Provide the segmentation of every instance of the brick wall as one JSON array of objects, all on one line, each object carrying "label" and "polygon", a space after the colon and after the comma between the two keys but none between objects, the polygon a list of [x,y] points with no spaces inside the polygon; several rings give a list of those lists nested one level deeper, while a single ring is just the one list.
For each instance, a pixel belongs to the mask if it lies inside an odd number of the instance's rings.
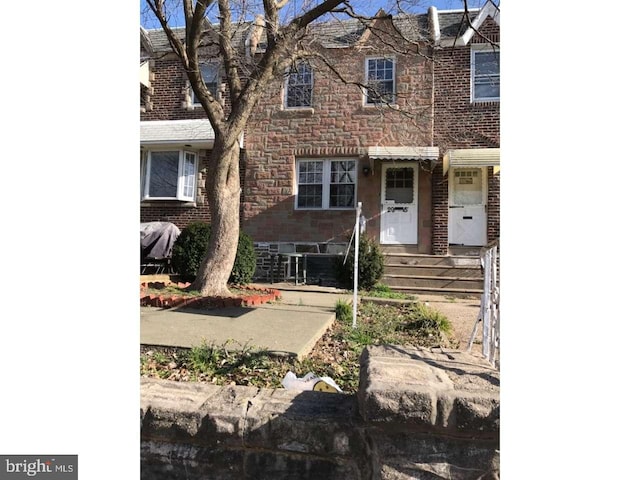
[{"label": "brick wall", "polygon": [[[201,107],[187,108],[186,100],[191,94],[187,77],[179,61],[172,55],[166,55],[159,59],[155,59],[150,63],[151,79],[151,84],[150,88],[141,87],[141,121],[176,120],[203,119],[206,115]],[[187,203],[179,201],[148,201],[141,203],[140,214],[140,222],[163,221],[169,221],[182,228],[188,224],[197,221],[210,222],[210,214],[205,189],[206,170],[211,161],[212,150],[208,149],[199,151],[199,174],[197,186],[197,199],[195,203]],[[241,150],[240,172],[242,185],[245,173],[245,153]],[[228,97],[228,92],[222,95]],[[146,103],[146,108],[142,108]]]},{"label": "brick wall", "polygon": [[[455,149],[500,146],[500,102],[470,103],[471,65],[471,44],[464,47],[448,48],[437,51],[435,58],[435,119],[434,134],[435,144],[439,146],[442,156],[449,149]],[[433,176],[433,253],[443,255],[448,253],[448,177],[443,175],[441,162]],[[491,241],[499,236],[499,190],[500,180],[489,168],[489,192],[487,241]],[[481,27],[480,34],[474,36],[471,43],[485,43],[483,36],[499,43],[499,28],[492,19],[488,18]]]}]

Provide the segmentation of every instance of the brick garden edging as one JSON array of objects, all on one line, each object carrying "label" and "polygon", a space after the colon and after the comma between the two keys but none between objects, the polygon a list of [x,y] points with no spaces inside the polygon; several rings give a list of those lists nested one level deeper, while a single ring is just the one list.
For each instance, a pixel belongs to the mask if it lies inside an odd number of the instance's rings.
[{"label": "brick garden edging", "polygon": [[[166,282],[142,282],[140,285],[140,305],[164,308],[188,307],[192,308],[211,309],[215,309],[231,307],[252,306],[256,306],[281,299],[282,295],[279,290],[252,286],[247,286],[237,287],[250,292],[244,295],[237,295],[229,297],[214,296],[198,297],[187,295],[159,295],[146,293],[148,288],[163,288],[170,284]],[[179,282],[175,285],[179,288],[186,288],[191,284]]]}]

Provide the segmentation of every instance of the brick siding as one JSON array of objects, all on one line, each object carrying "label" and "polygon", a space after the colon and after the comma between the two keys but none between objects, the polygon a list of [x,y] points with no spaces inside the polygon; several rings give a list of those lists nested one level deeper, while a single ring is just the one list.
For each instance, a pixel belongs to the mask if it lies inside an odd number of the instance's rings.
[{"label": "brick siding", "polygon": [[[450,48],[438,51],[435,57],[435,121],[434,134],[435,144],[440,147],[441,159],[448,149],[500,147],[500,102],[470,103],[471,65],[471,45],[463,47]],[[442,176],[442,166],[440,162],[433,176],[433,254],[448,255],[448,176]],[[488,176],[487,241],[489,242],[499,237],[499,220],[500,216],[499,199],[500,177],[493,174],[493,169],[489,168]],[[499,28],[492,19],[488,18],[481,27],[480,34],[474,36],[471,43],[484,43],[483,36],[499,43]]]}]

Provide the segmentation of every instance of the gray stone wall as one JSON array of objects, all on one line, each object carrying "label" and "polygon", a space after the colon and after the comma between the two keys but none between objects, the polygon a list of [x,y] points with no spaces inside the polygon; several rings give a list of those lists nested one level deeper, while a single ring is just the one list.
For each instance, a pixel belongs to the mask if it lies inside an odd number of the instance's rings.
[{"label": "gray stone wall", "polygon": [[311,392],[221,386],[141,379],[141,479],[350,479],[458,479],[499,478],[499,373],[477,358],[461,352],[386,346],[368,348],[362,355],[360,389],[357,396]]}]

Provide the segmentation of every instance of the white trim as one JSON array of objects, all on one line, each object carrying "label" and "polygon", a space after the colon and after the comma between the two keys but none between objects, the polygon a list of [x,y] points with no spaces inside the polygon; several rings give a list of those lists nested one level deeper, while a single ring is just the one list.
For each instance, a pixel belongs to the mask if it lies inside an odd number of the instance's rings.
[{"label": "white trim", "polygon": [[300,61],[294,63],[299,63],[304,62],[308,67],[310,72],[311,78],[311,85],[310,83],[311,91],[310,104],[302,106],[294,106],[292,107],[288,106],[289,85],[290,71],[291,67],[287,68],[284,81],[283,96],[283,110],[309,110],[313,108],[313,96],[315,80],[314,71],[309,61],[300,60]]},{"label": "white trim", "polygon": [[149,61],[144,61],[140,66],[140,83],[146,87],[149,88],[150,86]]},{"label": "white trim", "polygon": [[[197,152],[192,149],[166,148],[147,149],[141,157],[142,164],[141,167],[141,202],[150,201],[178,201],[195,203],[197,199],[198,179],[198,172],[199,156]],[[178,152],[178,158],[176,195],[167,197],[154,197],[150,196],[149,191],[150,186],[149,183],[151,173],[152,159],[151,157],[153,153],[161,153],[164,152]],[[185,179],[184,170],[185,158],[187,154],[194,156],[194,165],[193,196],[184,196]]]},{"label": "white trim", "polygon": [[[500,10],[495,6],[491,0],[487,0],[471,24],[463,34],[454,39],[447,39],[439,42],[440,47],[461,46],[466,46],[469,42],[475,33],[489,16],[492,17],[498,26],[500,25]],[[446,10],[439,13],[450,12],[459,12],[456,10]],[[468,12],[477,11],[469,8]],[[463,12],[465,10],[458,10]]]},{"label": "white trim", "polygon": [[[294,209],[297,211],[336,211],[355,210],[357,203],[358,181],[358,159],[354,157],[321,157],[317,158],[295,158],[295,165],[294,200]],[[355,166],[354,171],[354,205],[349,207],[330,207],[330,200],[331,174],[331,163],[336,161],[353,161]],[[302,162],[308,163],[313,162],[323,162],[322,181],[322,207],[298,207],[299,181],[299,167]]]},{"label": "white trim", "polygon": [[[461,245],[456,240],[460,239],[452,239],[454,224],[454,220],[450,206],[456,206],[463,208],[481,210],[482,225],[476,230],[481,233],[482,240],[476,244],[463,244],[466,246],[485,246],[488,236],[488,215],[487,211],[488,199],[488,168],[485,166],[477,165],[466,165],[452,168],[448,180],[448,230],[447,241],[449,245]],[[464,170],[467,169],[476,169],[480,171],[481,204],[461,206],[453,202],[455,194],[455,179],[454,170]]]},{"label": "white trim", "polygon": [[[419,170],[418,165],[414,162],[384,162],[381,167],[380,198],[380,229],[379,233],[380,243],[384,245],[397,245],[401,244],[412,245],[417,245],[419,240],[418,236],[419,224]],[[413,201],[410,203],[393,203],[385,201],[386,187],[386,174],[390,168],[398,169],[403,168],[411,168],[413,171],[413,193],[412,191]],[[385,229],[388,225],[385,215],[387,214],[386,209],[396,205],[401,207],[406,206],[412,209],[415,214],[415,222],[412,223],[412,229],[410,233],[410,240],[402,242],[389,240],[385,233]]]},{"label": "white trim", "polygon": [[[470,70],[471,68],[470,77],[471,80],[470,85],[470,103],[496,102],[500,102],[500,96],[494,97],[489,97],[475,98],[475,93],[474,89],[475,81],[475,76],[476,54],[479,53],[492,52],[497,53],[499,58],[500,52],[500,48],[487,44],[472,44],[470,51]],[[500,72],[498,68],[498,80],[500,80]]]},{"label": "white trim", "polygon": [[[369,79],[368,60],[392,60],[393,91],[393,101],[388,104],[391,105],[397,105],[397,73],[396,71],[397,59],[395,55],[378,55],[374,56],[366,56],[364,60],[365,85],[368,84]],[[366,86],[363,90],[363,107],[378,107],[385,102],[377,103],[367,103],[368,95]]]}]

